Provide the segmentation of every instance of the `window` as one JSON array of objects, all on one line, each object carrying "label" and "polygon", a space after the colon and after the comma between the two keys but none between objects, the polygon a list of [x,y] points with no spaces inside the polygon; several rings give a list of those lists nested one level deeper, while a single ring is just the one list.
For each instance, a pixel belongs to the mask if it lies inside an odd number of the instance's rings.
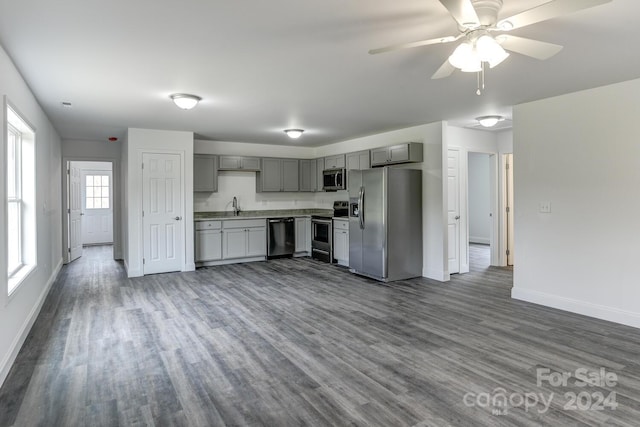
[{"label": "window", "polygon": [[109,209],[109,175],[86,175],[86,185],[85,208],[88,209]]},{"label": "window", "polygon": [[7,262],[8,294],[12,293],[36,265],[36,232],[35,209],[35,131],[10,106],[5,103],[7,112],[6,154],[7,164],[6,174],[7,192]]}]

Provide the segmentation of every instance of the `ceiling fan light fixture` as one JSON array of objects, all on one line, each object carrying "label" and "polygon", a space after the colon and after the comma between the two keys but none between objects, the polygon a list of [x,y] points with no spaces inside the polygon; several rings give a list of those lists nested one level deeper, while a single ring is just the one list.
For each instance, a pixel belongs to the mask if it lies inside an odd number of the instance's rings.
[{"label": "ceiling fan light fixture", "polygon": [[509,31],[513,29],[514,27],[513,23],[511,21],[507,20],[506,20],[498,23],[497,28],[502,31]]},{"label": "ceiling fan light fixture", "polygon": [[465,72],[477,72],[481,70],[481,62],[471,42],[463,42],[457,47],[448,59],[451,65]]},{"label": "ceiling fan light fixture", "polygon": [[170,95],[170,97],[178,108],[185,110],[190,110],[194,108],[202,99],[201,97],[195,95],[179,93]]},{"label": "ceiling fan light fixture", "polygon": [[481,61],[489,63],[489,67],[493,68],[503,62],[509,55],[495,39],[488,35],[479,36],[475,46],[479,57]]},{"label": "ceiling fan light fixture", "polygon": [[480,124],[481,126],[486,127],[493,127],[499,122],[504,120],[504,117],[499,115],[487,115],[485,116],[481,116],[476,118],[476,119]]},{"label": "ceiling fan light fixture", "polygon": [[304,131],[303,129],[287,129],[283,131],[292,139],[297,139],[301,136]]}]

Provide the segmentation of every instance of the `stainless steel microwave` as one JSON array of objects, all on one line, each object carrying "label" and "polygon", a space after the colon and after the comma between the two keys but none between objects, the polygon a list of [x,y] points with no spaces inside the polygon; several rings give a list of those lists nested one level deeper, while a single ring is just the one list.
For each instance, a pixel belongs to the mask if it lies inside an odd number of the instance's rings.
[{"label": "stainless steel microwave", "polygon": [[328,169],[323,171],[323,191],[330,191],[347,190],[346,183],[347,176],[346,169],[342,168],[336,169]]}]

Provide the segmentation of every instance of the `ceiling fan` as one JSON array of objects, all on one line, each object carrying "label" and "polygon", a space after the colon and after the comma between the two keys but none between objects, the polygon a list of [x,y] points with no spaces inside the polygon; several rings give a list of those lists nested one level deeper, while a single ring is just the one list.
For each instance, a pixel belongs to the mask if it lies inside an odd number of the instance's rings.
[{"label": "ceiling fan", "polygon": [[[377,54],[392,51],[429,45],[448,43],[463,40],[439,69],[432,75],[431,79],[441,79],[449,76],[457,69],[466,72],[478,72],[478,94],[480,94],[480,73],[484,74],[485,64],[492,68],[504,61],[509,55],[508,51],[514,52],[541,60],[547,59],[555,55],[563,48],[559,45],[503,33],[580,10],[611,2],[611,0],[553,0],[510,17],[498,20],[498,15],[503,5],[503,0],[439,0],[458,24],[459,33],[455,35],[388,46],[370,50],[368,54]],[[502,33],[494,37],[493,32]]]}]

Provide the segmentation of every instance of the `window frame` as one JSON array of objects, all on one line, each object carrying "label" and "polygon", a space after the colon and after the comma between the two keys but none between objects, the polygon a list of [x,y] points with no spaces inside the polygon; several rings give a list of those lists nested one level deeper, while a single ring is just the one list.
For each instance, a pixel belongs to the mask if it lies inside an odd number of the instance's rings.
[{"label": "window frame", "polygon": [[[8,264],[8,279],[13,278],[25,265],[23,249],[23,241],[24,237],[23,228],[23,221],[22,178],[22,132],[7,121],[7,132],[8,140],[10,139],[10,135],[14,135],[14,152],[15,150],[13,169],[14,167],[14,174],[13,181],[15,186],[13,190],[14,196],[10,198],[8,185],[9,180],[7,175],[7,233],[10,227],[15,227],[19,230],[18,235],[18,241],[17,248],[8,248],[8,253],[15,249],[19,254],[19,262],[12,270]],[[17,224],[9,224],[9,217],[8,213],[10,204],[16,204],[18,213]],[[9,170],[9,157],[7,153],[7,173]],[[7,141],[7,151],[9,148],[9,141]],[[8,244],[8,235],[7,237],[7,245]]]}]

